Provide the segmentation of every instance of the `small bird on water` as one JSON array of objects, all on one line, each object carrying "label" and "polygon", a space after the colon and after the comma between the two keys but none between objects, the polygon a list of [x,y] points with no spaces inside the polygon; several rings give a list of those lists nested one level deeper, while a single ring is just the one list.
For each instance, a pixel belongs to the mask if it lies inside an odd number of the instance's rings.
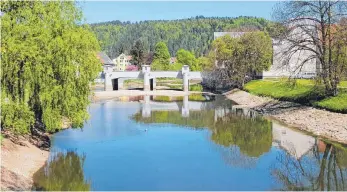
[{"label": "small bird on water", "polygon": [[147,129],[143,130],[146,132],[147,132]]}]

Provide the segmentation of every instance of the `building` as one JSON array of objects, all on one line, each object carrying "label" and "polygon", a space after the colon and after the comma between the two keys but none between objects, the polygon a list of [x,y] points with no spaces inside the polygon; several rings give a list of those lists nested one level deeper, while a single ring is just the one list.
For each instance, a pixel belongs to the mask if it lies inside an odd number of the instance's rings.
[{"label": "building", "polygon": [[[305,50],[298,51],[289,57],[285,52],[288,51],[291,44],[290,42],[286,40],[272,39],[273,45],[273,61],[272,65],[268,71],[263,71],[261,75],[264,78],[294,77],[304,78],[308,78],[315,77],[317,73],[318,67],[317,59],[311,59],[313,56],[311,51]],[[228,35],[235,38],[242,36],[245,32],[214,32],[214,39],[223,36]],[[297,27],[292,31],[291,38],[305,38],[305,33],[299,30],[303,29]],[[303,65],[301,65],[302,61],[306,61],[304,60],[309,60]],[[312,47],[314,49],[313,44]],[[300,36],[297,35],[300,34]]]},{"label": "building", "polygon": [[112,72],[115,67],[115,65],[111,59],[103,52],[99,52],[97,55],[98,58],[101,62],[103,69],[103,71],[99,73],[99,76],[95,81],[100,83],[104,81],[104,77],[106,73],[108,73]]},{"label": "building", "polygon": [[125,55],[123,52],[122,54],[117,57],[118,58],[113,59],[113,61],[115,64],[116,65],[114,71],[125,71],[127,66],[132,64],[129,62],[132,60],[132,56]]},{"label": "building", "polygon": [[115,64],[104,52],[99,52],[101,53],[97,53],[99,54],[97,55],[101,62],[103,67],[103,72],[106,73],[112,72],[116,65]]},{"label": "building", "polygon": [[170,64],[173,64],[177,62],[177,61],[176,57],[171,57],[170,60]]}]

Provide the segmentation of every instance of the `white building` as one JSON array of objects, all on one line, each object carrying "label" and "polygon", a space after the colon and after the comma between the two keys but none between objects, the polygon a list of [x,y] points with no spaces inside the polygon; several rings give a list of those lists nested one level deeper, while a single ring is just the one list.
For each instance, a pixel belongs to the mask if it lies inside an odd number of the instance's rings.
[{"label": "white building", "polygon": [[[318,61],[315,59],[308,59],[312,57],[312,52],[305,50],[298,51],[293,54],[289,57],[286,53],[289,49],[290,45],[291,45],[289,41],[284,40],[282,41],[278,39],[272,39],[273,45],[273,52],[274,50],[273,59],[273,63],[269,70],[262,72],[262,77],[265,78],[293,77],[312,77],[316,76],[317,72]],[[242,36],[245,32],[214,32],[214,39],[223,36],[228,35],[235,38]],[[303,33],[301,28],[295,28],[290,35],[291,38],[305,38],[305,34]],[[301,65],[303,60],[309,60],[303,65]],[[312,46],[313,50],[314,48],[313,44]]]},{"label": "white building", "polygon": [[118,58],[113,59],[114,64],[115,62],[115,67],[114,71],[125,71],[127,66],[132,64],[130,62],[130,60],[133,58],[130,56],[128,56],[123,53],[122,54],[117,57]]},{"label": "white building", "polygon": [[113,62],[104,52],[99,52],[97,55],[97,56],[101,62],[101,63],[103,67],[103,71],[101,72],[100,72],[99,76],[95,81],[100,83],[104,82],[104,77],[106,73],[109,73],[113,71],[116,65]]}]

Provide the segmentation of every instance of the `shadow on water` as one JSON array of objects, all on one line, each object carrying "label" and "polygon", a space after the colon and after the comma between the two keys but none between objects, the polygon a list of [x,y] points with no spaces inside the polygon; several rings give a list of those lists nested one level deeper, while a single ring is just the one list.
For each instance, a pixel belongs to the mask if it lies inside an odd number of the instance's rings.
[{"label": "shadow on water", "polygon": [[[216,96],[209,102],[203,102],[189,101],[188,96],[177,102],[156,102],[154,97],[138,96],[128,100],[141,101],[140,107],[134,112],[130,113],[129,119],[124,119],[127,123],[131,122],[135,126],[161,125],[154,127],[163,131],[166,125],[172,129],[172,125],[176,125],[184,130],[199,130],[208,132],[207,142],[214,146],[205,155],[213,155],[214,150],[227,166],[223,169],[235,168],[242,173],[255,172],[267,172],[272,183],[276,183],[275,186],[267,186],[267,189],[280,190],[332,190],[336,191],[347,190],[347,147],[340,144],[326,142],[298,131],[290,129],[284,125],[264,118],[251,110],[237,108],[233,107],[234,103],[220,96]],[[92,181],[86,180],[83,166],[86,156],[72,152],[58,153],[52,157],[45,167],[39,170],[34,176],[35,187],[40,190],[53,190],[57,191],[76,190],[80,191],[91,190],[91,184],[93,180],[93,175],[88,175]],[[177,160],[167,160],[159,151],[158,155],[155,151],[151,155],[155,155],[154,159],[159,158],[161,163],[158,167],[169,170],[173,162],[177,165]],[[137,161],[140,165],[142,159],[133,160],[129,159],[122,160],[122,156],[117,156],[117,159],[111,159],[112,166],[117,166],[117,161]],[[171,132],[159,136],[164,140],[158,140],[154,142],[169,140],[174,144],[177,140],[171,140]],[[127,175],[137,174],[139,167],[135,168],[130,167],[124,168]],[[180,149],[183,155],[178,159],[196,160],[195,158],[184,153],[184,149]],[[123,108],[115,109],[111,103],[108,109],[115,113],[122,114]],[[255,186],[247,188],[249,182],[253,184],[253,180],[245,181],[243,189],[258,190]],[[159,175],[154,183],[167,182],[163,175]],[[126,143],[124,151],[132,150],[134,141],[130,143]],[[150,169],[145,172],[150,177],[159,173]],[[147,160],[147,153],[136,156],[135,151],[132,157],[141,157]],[[236,186],[225,184],[224,189],[233,190]],[[145,140],[149,136],[138,137],[141,146]],[[165,150],[175,154],[175,149],[165,148]],[[239,173],[232,169],[229,176]],[[162,172],[167,176],[176,173]],[[178,165],[184,166],[184,161],[180,161]],[[199,179],[201,175],[197,174],[193,177]],[[119,190],[109,186],[108,190]],[[265,160],[267,167],[258,167],[263,165]],[[105,177],[114,176],[114,171],[111,176],[105,173]],[[137,181],[133,181],[130,185],[136,185]],[[95,167],[99,162],[93,162]],[[147,188],[152,189],[150,183]],[[123,151],[114,151],[118,154]],[[261,181],[265,178],[256,178]],[[188,170],[187,174],[193,174]],[[187,147],[194,145],[183,145]],[[127,190],[133,188],[128,186]],[[166,143],[166,147],[171,146]],[[153,130],[156,134],[160,133]],[[220,166],[217,162],[216,167]],[[136,152],[141,153],[141,150]]]}]

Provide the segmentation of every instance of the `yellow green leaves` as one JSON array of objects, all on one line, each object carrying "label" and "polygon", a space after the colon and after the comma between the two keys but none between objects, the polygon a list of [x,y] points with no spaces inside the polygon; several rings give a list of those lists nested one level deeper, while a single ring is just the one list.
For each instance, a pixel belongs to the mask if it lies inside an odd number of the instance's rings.
[{"label": "yellow green leaves", "polygon": [[4,119],[5,129],[17,126],[15,129],[22,129],[24,134],[32,124],[32,120],[25,120],[19,125],[15,125],[11,123],[18,118],[30,114],[46,125],[47,131],[53,131],[60,128],[62,119],[64,117],[70,120],[75,125],[80,127],[88,116],[86,110],[89,103],[88,97],[90,93],[89,83],[96,77],[101,69],[101,64],[96,55],[100,48],[96,38],[87,25],[81,25],[81,11],[75,6],[75,2],[67,1],[52,1],[48,2],[36,1],[24,2],[20,1],[16,2],[9,1],[2,4],[1,11],[5,12],[2,21],[2,45],[1,54],[3,59],[1,65],[2,72],[1,77],[1,85],[5,94],[14,101],[14,109],[18,106],[27,106],[27,113],[21,114],[15,111],[11,111],[9,106],[1,106]]}]

